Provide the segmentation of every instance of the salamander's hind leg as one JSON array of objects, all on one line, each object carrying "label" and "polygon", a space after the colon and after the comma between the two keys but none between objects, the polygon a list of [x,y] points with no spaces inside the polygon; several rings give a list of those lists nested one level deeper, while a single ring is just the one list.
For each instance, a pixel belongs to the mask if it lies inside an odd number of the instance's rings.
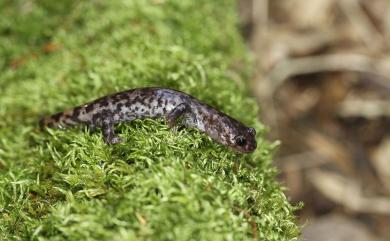
[{"label": "salamander's hind leg", "polygon": [[116,144],[122,142],[123,140],[115,134],[113,121],[112,122],[108,120],[107,121],[103,121],[103,123],[102,128],[104,141],[108,144]]},{"label": "salamander's hind leg", "polygon": [[87,124],[87,127],[88,131],[92,132],[96,132],[98,128],[97,127],[96,125],[92,124]]},{"label": "salamander's hind leg", "polygon": [[189,127],[190,126],[194,123],[195,120],[194,115],[191,111],[191,108],[187,105],[189,104],[182,103],[177,106],[169,113],[167,117],[168,125],[170,128],[174,128],[174,131],[176,127],[179,119],[183,117],[184,118],[183,123],[184,125]]}]

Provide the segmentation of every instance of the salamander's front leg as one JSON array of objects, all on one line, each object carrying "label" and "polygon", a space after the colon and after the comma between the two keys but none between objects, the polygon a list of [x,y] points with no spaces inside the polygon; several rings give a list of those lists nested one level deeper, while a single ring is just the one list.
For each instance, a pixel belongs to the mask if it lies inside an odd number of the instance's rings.
[{"label": "salamander's front leg", "polygon": [[116,144],[122,142],[122,139],[116,135],[115,136],[114,125],[112,122],[106,121],[105,121],[102,126],[103,134],[104,141],[108,144]]},{"label": "salamander's front leg", "polygon": [[190,112],[190,108],[187,104],[183,103],[182,103],[177,106],[169,113],[167,117],[168,125],[170,128],[174,128],[176,125],[179,118]]}]

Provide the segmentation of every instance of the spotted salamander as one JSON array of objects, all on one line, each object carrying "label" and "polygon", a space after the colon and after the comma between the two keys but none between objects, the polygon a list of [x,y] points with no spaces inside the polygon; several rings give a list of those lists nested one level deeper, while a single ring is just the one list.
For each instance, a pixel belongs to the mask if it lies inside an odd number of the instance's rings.
[{"label": "spotted salamander", "polygon": [[98,127],[102,129],[104,141],[109,144],[122,143],[122,139],[115,134],[114,129],[115,124],[121,122],[128,122],[135,119],[150,118],[165,118],[170,128],[175,127],[178,123],[190,128],[196,128],[209,135],[212,139],[241,153],[246,153],[253,152],[257,146],[255,137],[256,133],[254,128],[246,126],[237,120],[225,114],[187,94],[176,90],[163,88],[149,87],[128,90],[102,97],[93,101],[66,111],[62,112],[43,118],[40,123],[42,127],[62,128],[79,124],[84,124],[90,127]]}]

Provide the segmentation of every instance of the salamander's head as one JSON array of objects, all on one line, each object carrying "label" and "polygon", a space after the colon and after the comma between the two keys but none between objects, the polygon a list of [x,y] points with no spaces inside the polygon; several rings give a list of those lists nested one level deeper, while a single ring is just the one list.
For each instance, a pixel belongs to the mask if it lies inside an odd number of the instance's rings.
[{"label": "salamander's head", "polygon": [[236,151],[243,153],[248,153],[252,152],[256,149],[257,145],[256,138],[255,139],[256,133],[256,132],[254,128],[250,127],[241,127],[237,133],[235,130],[235,133],[231,133],[229,146]]}]

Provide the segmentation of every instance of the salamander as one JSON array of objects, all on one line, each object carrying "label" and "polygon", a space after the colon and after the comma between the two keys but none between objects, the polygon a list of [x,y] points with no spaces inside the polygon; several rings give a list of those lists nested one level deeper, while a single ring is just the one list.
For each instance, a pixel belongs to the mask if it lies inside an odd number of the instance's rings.
[{"label": "salamander", "polygon": [[152,118],[165,118],[169,127],[173,128],[179,124],[189,128],[195,128],[205,133],[214,140],[240,153],[249,153],[254,151],[257,145],[255,137],[256,133],[254,128],[245,126],[244,124],[230,116],[200,101],[194,97],[183,92],[167,88],[149,87],[138,88],[116,93],[102,97],[93,101],[53,115],[45,117],[40,121],[41,127],[58,128],[63,128],[76,125],[83,124],[93,128],[97,127],[102,129],[103,137],[104,141],[108,144],[115,144],[123,141],[114,131],[115,124],[122,122],[128,122],[135,119]]}]

